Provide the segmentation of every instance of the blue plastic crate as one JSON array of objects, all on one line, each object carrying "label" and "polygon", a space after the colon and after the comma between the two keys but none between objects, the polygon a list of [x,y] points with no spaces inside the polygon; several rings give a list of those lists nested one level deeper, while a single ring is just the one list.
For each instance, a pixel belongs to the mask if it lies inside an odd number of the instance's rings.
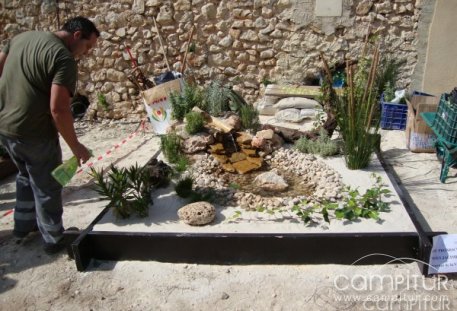
[{"label": "blue plastic crate", "polygon": [[385,102],[381,101],[381,128],[384,129],[399,130],[403,130],[406,128],[408,107],[404,104],[400,104]]}]

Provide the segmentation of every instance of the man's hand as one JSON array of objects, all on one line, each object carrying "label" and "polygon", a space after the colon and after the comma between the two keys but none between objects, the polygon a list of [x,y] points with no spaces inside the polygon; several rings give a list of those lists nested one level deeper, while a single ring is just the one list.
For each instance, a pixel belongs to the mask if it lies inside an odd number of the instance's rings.
[{"label": "man's hand", "polygon": [[74,155],[78,160],[78,164],[81,165],[81,163],[85,163],[91,156],[90,151],[82,144],[78,142],[78,144],[74,146],[75,147],[71,149]]}]

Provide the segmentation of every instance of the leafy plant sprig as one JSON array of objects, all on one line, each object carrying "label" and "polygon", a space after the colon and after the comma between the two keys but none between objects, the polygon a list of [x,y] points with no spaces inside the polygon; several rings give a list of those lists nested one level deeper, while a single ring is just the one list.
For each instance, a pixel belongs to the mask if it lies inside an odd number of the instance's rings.
[{"label": "leafy plant sprig", "polygon": [[352,221],[360,217],[363,218],[369,218],[379,220],[379,212],[387,212],[389,209],[389,204],[381,199],[382,197],[391,193],[391,191],[383,186],[381,177],[379,176],[373,175],[375,179],[374,187],[369,188],[362,196],[357,189],[347,189],[347,195],[341,207],[335,210],[335,217],[338,219],[346,219]]},{"label": "leafy plant sprig", "polygon": [[297,205],[293,205],[292,211],[306,224],[311,224],[309,223],[317,224],[320,222],[315,217],[318,213],[322,214],[323,219],[328,223],[330,223],[329,214],[329,210],[335,209],[339,204],[326,201],[322,205],[316,204],[309,206],[306,200]]},{"label": "leafy plant sprig", "polygon": [[99,92],[98,94],[97,92],[97,97],[98,105],[103,108],[104,111],[108,111],[109,109],[109,105],[104,94]]},{"label": "leafy plant sprig", "polygon": [[391,191],[385,187],[380,176],[372,174],[372,178],[375,180],[373,187],[369,188],[364,194],[360,194],[359,190],[348,187],[345,190],[346,195],[340,203],[335,203],[327,201],[323,202],[322,205],[313,206],[312,208],[308,207],[306,201],[300,203],[300,205],[295,205],[292,209],[298,217],[302,219],[305,224],[307,224],[313,221],[313,215],[316,213],[322,214],[322,216],[327,223],[330,223],[329,212],[333,210],[336,219],[345,219],[351,221],[353,221],[359,218],[369,218],[377,220],[379,219],[379,213],[389,211],[389,203],[382,200],[384,196],[390,195]]}]

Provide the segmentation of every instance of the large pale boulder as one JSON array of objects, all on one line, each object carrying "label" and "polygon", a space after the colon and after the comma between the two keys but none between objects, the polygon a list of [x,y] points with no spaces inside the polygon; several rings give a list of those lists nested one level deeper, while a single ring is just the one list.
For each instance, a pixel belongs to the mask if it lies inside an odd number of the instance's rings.
[{"label": "large pale boulder", "polygon": [[282,191],[288,188],[288,185],[284,178],[272,171],[271,171],[260,174],[254,180],[254,184],[256,185],[263,190],[270,191]]},{"label": "large pale boulder", "polygon": [[186,205],[178,210],[178,216],[180,220],[187,224],[195,226],[205,225],[213,221],[215,217],[215,207],[211,204],[205,201],[201,201]]}]

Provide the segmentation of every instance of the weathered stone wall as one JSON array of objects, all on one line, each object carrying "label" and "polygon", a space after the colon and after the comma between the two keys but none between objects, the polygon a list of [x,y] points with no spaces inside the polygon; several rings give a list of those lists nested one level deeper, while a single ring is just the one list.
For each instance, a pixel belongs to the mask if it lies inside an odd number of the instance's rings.
[{"label": "weathered stone wall", "polygon": [[[79,92],[90,97],[93,109],[98,109],[98,115],[112,118],[137,117],[144,113],[138,92],[127,78],[131,66],[125,47],[130,46],[142,69],[147,75],[154,76],[167,70],[153,20],[155,16],[163,39],[167,47],[167,54],[170,65],[179,71],[192,25],[197,27],[192,42],[196,49],[188,55],[188,74],[201,84],[217,79],[231,81],[249,102],[254,102],[261,94],[261,82],[266,79],[279,82],[300,83],[317,76],[322,65],[318,53],[323,52],[327,60],[332,64],[343,61],[345,57],[355,58],[361,51],[369,27],[380,43],[384,55],[390,55],[402,61],[400,86],[407,86],[417,60],[416,38],[422,0],[342,0],[342,15],[338,17],[317,17],[314,13],[316,0],[161,0],[77,1],[59,1],[59,7],[51,0],[3,0],[0,5],[0,24],[2,44],[17,33],[27,30],[57,30],[57,11],[61,23],[70,16],[82,15],[90,18],[96,23],[102,34],[98,45],[90,56],[80,62]],[[96,105],[98,92],[104,94],[112,110],[106,113]]]}]

